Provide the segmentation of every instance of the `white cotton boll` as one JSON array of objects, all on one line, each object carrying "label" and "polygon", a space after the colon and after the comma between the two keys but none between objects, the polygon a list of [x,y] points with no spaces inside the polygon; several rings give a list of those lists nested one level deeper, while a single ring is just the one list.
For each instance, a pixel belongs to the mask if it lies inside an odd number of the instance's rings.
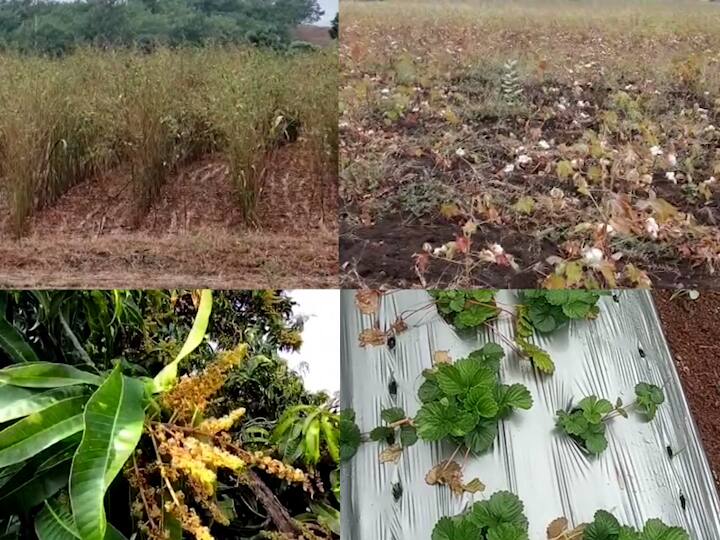
[{"label": "white cotton boll", "polygon": [[663,150],[658,146],[652,146],[650,149],[651,155],[656,156],[664,155],[663,154]]},{"label": "white cotton boll", "polygon": [[665,176],[666,178],[674,183],[677,183],[675,172],[669,171],[670,172],[666,172]]},{"label": "white cotton boll", "polygon": [[602,250],[593,246],[592,248],[587,248],[582,252],[583,258],[583,262],[588,266],[593,268],[596,267],[602,263],[604,256]]},{"label": "white cotton boll", "polygon": [[504,248],[500,245],[496,243],[490,246],[490,250],[495,256],[502,255],[506,252],[505,251]]},{"label": "white cotton boll", "polygon": [[671,153],[669,155],[668,153],[667,159],[670,164],[670,165],[675,166],[677,163],[677,158],[675,154]]},{"label": "white cotton boll", "polygon": [[461,147],[455,151],[455,155],[459,157],[463,157],[466,155],[466,151]]},{"label": "white cotton boll", "polygon": [[384,95],[388,95],[390,92],[391,91],[387,88],[383,88],[381,91],[381,94]]},{"label": "white cotton boll", "polygon": [[540,140],[538,143],[538,146],[542,147],[541,148],[546,150],[550,148],[550,144],[548,142],[544,140]]},{"label": "white cotton boll", "polygon": [[645,224],[645,229],[650,236],[654,239],[658,239],[659,227],[656,221],[653,217],[647,217]]},{"label": "white cotton boll", "polygon": [[503,172],[507,174],[513,172],[515,167],[514,168],[514,164],[509,164],[504,167]]},{"label": "white cotton boll", "polygon": [[532,158],[530,156],[526,155],[522,155],[518,156],[517,160],[518,164],[522,165],[531,163],[532,162]]},{"label": "white cotton boll", "polygon": [[615,234],[615,230],[613,226],[609,224],[603,223],[598,223],[596,226],[596,230],[599,234],[603,232],[609,236],[613,236]]}]

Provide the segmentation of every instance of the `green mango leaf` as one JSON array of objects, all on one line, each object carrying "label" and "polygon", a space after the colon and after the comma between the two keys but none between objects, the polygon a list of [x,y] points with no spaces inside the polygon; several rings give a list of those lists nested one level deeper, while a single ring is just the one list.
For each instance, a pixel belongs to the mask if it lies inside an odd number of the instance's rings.
[{"label": "green mango leaf", "polygon": [[86,391],[84,386],[79,385],[54,388],[41,392],[30,390],[25,388],[8,385],[0,385],[0,423],[19,418],[41,411],[55,404],[68,398],[84,395]]},{"label": "green mango leaf", "polygon": [[161,370],[154,378],[154,388],[156,392],[166,391],[173,386],[177,378],[177,373],[179,362],[193,352],[202,342],[206,334],[212,307],[212,291],[206,289],[201,292],[201,298],[196,317],[190,332],[181,350],[175,359]]},{"label": "green mango leaf", "polygon": [[323,415],[320,420],[323,436],[330,456],[335,463],[338,463],[340,459],[339,450],[339,436],[338,429],[328,416]]},{"label": "green mango leaf", "polygon": [[123,375],[118,364],[112,373],[90,398],[85,409],[83,438],[73,458],[69,489],[73,514],[81,540],[102,540],[105,536],[107,528],[104,506],[104,495],[110,484],[134,450],[141,436],[145,417],[143,404],[144,388],[141,382]]},{"label": "green mango leaf", "polygon": [[81,370],[69,365],[49,362],[28,362],[23,364],[7,367],[0,371],[0,383],[22,387],[37,388],[52,388],[82,384],[99,385],[103,379],[97,375]]},{"label": "green mango leaf", "polygon": [[5,319],[4,314],[0,311],[0,348],[6,352],[12,362],[18,363],[31,362],[39,362],[39,359],[33,349],[25,340],[18,330],[9,322]]},{"label": "green mango leaf", "polygon": [[304,459],[307,464],[312,465],[317,464],[320,458],[320,412],[319,408],[316,412],[312,413],[306,418],[303,426],[304,440]]},{"label": "green mango leaf", "polygon": [[78,540],[81,538],[73,522],[73,519],[69,509],[55,500],[45,501],[43,509],[37,515],[35,521],[35,530],[39,540]]},{"label": "green mango leaf", "polygon": [[83,397],[72,397],[57,403],[37,413],[32,414],[16,422],[7,428],[0,432],[0,468],[23,461],[37,454],[43,450],[83,429],[82,411],[87,399]]},{"label": "green mango leaf", "polygon": [[81,437],[78,433],[47,449],[25,463],[21,470],[14,475],[8,489],[4,491],[0,497],[0,507],[12,513],[20,514],[40,504],[67,486],[69,476],[72,457]]}]

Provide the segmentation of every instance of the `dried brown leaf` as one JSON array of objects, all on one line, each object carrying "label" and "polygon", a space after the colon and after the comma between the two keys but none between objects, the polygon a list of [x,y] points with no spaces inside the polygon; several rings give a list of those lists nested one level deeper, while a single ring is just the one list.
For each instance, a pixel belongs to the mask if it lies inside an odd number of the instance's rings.
[{"label": "dried brown leaf", "polygon": [[460,466],[457,462],[453,461],[444,460],[433,467],[426,475],[425,479],[427,484],[432,485],[448,485],[453,493],[460,496],[464,493],[462,470]]},{"label": "dried brown leaf", "polygon": [[372,346],[377,346],[384,345],[386,341],[386,333],[378,328],[370,328],[362,331],[359,335],[359,343],[361,347]]},{"label": "dried brown leaf", "polygon": [[566,517],[561,517],[552,521],[547,528],[547,536],[548,540],[552,540],[559,539],[568,528],[568,521]]},{"label": "dried brown leaf", "polygon": [[390,446],[384,450],[380,453],[379,458],[380,463],[397,463],[402,455],[402,448],[399,444],[395,444]]},{"label": "dried brown leaf", "polygon": [[433,357],[433,364],[435,365],[439,364],[448,363],[446,364],[452,363],[452,359],[450,356],[448,351],[439,350],[434,352]]},{"label": "dried brown leaf", "polygon": [[356,291],[355,300],[356,305],[361,312],[368,315],[377,313],[379,306],[379,302],[382,292],[374,289],[364,289]]},{"label": "dried brown leaf", "polygon": [[399,334],[406,331],[408,329],[408,325],[407,324],[402,318],[398,317],[391,325],[391,329],[395,335]]}]

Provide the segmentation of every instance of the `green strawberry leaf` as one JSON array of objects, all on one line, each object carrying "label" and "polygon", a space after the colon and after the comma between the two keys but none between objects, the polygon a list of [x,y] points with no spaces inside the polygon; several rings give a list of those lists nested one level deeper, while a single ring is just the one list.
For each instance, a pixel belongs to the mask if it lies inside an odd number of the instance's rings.
[{"label": "green strawberry leaf", "polygon": [[497,401],[499,408],[500,416],[504,417],[511,412],[513,408],[518,408],[526,410],[531,409],[533,402],[532,397],[528,389],[523,385],[519,383],[511,385],[499,385],[497,388]]},{"label": "green strawberry leaf", "polygon": [[463,440],[464,444],[468,449],[476,454],[482,453],[488,450],[492,445],[497,435],[498,429],[496,421],[480,420],[473,429],[473,430],[466,434]]},{"label": "green strawberry leaf", "polygon": [[405,448],[413,445],[417,442],[418,438],[417,432],[415,427],[410,425],[403,425],[400,429],[400,439],[402,447]]},{"label": "green strawberry leaf", "polygon": [[393,423],[405,419],[406,417],[405,411],[399,407],[393,407],[381,411],[381,419],[388,423]]}]

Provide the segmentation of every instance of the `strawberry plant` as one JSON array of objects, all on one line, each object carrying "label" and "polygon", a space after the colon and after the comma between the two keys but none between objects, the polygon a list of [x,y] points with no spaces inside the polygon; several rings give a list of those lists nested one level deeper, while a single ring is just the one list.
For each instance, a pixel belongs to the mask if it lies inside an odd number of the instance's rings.
[{"label": "strawberry plant", "polygon": [[522,314],[518,316],[519,322],[524,328],[528,328],[543,334],[551,333],[571,320],[593,319],[600,313],[597,304],[602,293],[598,291],[561,289],[563,290],[526,290],[520,295],[523,307]]},{"label": "strawberry plant", "polygon": [[557,410],[556,426],[578,443],[589,453],[597,455],[602,453],[607,447],[607,440],[605,436],[606,426],[605,422],[619,415],[627,418],[629,410],[635,408],[648,422],[654,418],[658,407],[664,400],[662,389],[657,386],[643,382],[635,386],[636,400],[627,406],[623,406],[622,400],[618,398],[615,405],[606,399],[599,398],[593,395],[584,398],[571,411]]},{"label": "strawberry plant", "polygon": [[370,433],[370,439],[373,441],[383,441],[390,445],[394,445],[398,440],[402,448],[406,448],[415,444],[418,438],[415,427],[410,422],[402,408],[396,407],[381,410],[381,418],[386,424],[374,428]]},{"label": "strawberry plant", "polygon": [[361,433],[355,421],[355,412],[351,409],[345,409],[340,412],[339,425],[340,457],[340,461],[349,461],[356,453],[361,443],[362,438]]},{"label": "strawberry plant", "polygon": [[667,525],[658,519],[649,519],[640,531],[630,526],[623,526],[613,514],[604,510],[597,510],[591,523],[581,525],[571,530],[568,527],[568,522],[566,518],[560,518],[553,521],[548,528],[547,532],[548,540],[690,540],[689,533],[680,527]]},{"label": "strawberry plant", "polygon": [[460,330],[475,328],[496,317],[499,312],[495,304],[495,290],[454,290],[433,290],[429,292],[434,299],[438,309],[444,320]]},{"label": "strawberry plant", "polygon": [[495,492],[488,500],[476,502],[467,512],[454,517],[443,517],[438,521],[433,530],[431,540],[528,540],[528,521],[524,513],[524,505],[517,495],[507,491]]},{"label": "strawberry plant", "polygon": [[504,355],[503,349],[495,343],[487,343],[484,347],[453,363],[442,363],[423,372],[424,381],[418,391],[419,398],[423,404],[413,421],[420,439],[429,441],[452,440],[457,444],[477,453],[485,451],[491,447],[496,436],[498,421],[508,416],[515,408],[528,409],[532,406],[532,398],[527,388],[521,384],[506,385],[501,383],[499,376],[500,361]]},{"label": "strawberry plant", "polygon": [[523,354],[528,357],[536,368],[545,373],[550,374],[554,372],[555,365],[548,353],[536,345],[529,342],[528,338],[535,332],[546,334],[553,332],[571,320],[586,319],[594,319],[600,311],[597,303],[602,293],[595,291],[562,289],[564,290],[527,290],[522,292],[521,297],[522,304],[517,305],[515,342]]}]

